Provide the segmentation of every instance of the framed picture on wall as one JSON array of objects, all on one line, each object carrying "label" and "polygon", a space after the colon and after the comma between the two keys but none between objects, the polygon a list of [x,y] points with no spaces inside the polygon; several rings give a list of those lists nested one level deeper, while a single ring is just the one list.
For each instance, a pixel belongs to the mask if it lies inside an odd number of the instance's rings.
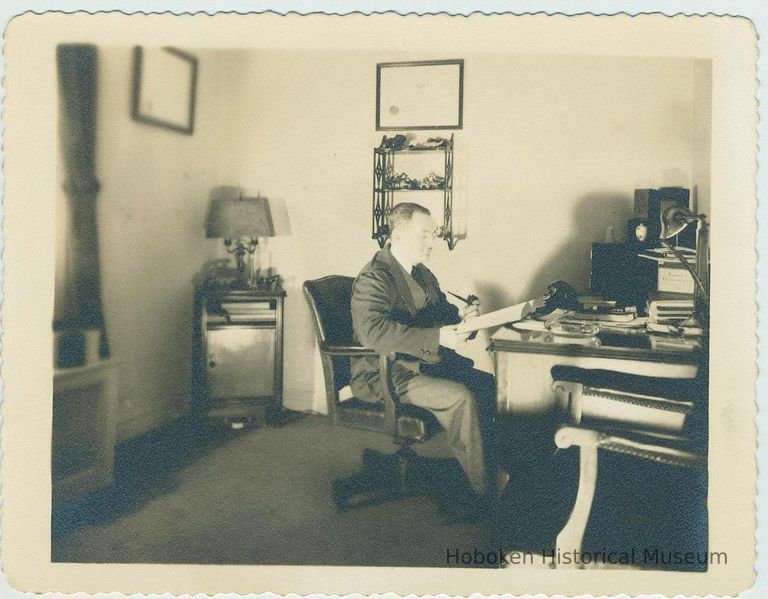
[{"label": "framed picture on wall", "polygon": [[194,130],[197,73],[198,65],[197,58],[183,51],[171,47],[144,48],[136,46],[134,50],[132,116],[137,121],[191,135]]},{"label": "framed picture on wall", "polygon": [[463,82],[464,60],[456,60],[378,63],[376,74],[376,130],[462,129],[463,106]]}]

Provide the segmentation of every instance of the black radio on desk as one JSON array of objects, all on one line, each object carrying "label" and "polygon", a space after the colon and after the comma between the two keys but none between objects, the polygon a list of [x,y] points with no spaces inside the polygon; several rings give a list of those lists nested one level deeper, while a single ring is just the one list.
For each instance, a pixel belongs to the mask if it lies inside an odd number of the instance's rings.
[{"label": "black radio on desk", "polygon": [[640,258],[638,254],[638,249],[634,244],[592,243],[591,259],[590,290],[592,294],[601,296],[606,299],[615,300],[621,306],[635,306],[640,310],[644,310],[648,294],[656,289],[658,276],[658,266],[656,262]]}]

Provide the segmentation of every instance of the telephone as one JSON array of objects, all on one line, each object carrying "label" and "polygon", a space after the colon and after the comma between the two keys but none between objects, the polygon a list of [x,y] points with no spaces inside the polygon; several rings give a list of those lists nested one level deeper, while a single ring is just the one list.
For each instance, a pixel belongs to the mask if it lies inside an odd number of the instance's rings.
[{"label": "telephone", "polygon": [[557,309],[572,310],[580,310],[582,307],[575,290],[566,281],[558,280],[550,284],[545,291],[541,298],[544,303],[543,307],[537,308],[534,312],[534,316],[543,316],[549,314]]}]

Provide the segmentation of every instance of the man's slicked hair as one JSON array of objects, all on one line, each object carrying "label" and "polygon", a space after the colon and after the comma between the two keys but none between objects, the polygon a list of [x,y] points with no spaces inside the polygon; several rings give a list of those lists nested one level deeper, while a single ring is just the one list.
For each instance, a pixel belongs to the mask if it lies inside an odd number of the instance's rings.
[{"label": "man's slicked hair", "polygon": [[425,207],[415,203],[409,202],[404,202],[396,204],[389,212],[388,217],[389,231],[390,237],[394,230],[399,224],[410,221],[412,218],[414,213],[420,213],[430,216],[431,212]]}]

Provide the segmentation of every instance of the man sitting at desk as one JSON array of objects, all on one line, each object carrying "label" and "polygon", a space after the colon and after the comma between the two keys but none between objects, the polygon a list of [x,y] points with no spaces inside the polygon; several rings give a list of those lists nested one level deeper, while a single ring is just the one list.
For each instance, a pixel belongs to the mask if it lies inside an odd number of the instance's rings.
[{"label": "man sitting at desk", "polygon": [[[389,217],[390,245],[379,251],[362,270],[354,282],[351,305],[355,339],[365,347],[382,352],[397,352],[397,357],[392,367],[393,384],[401,402],[426,408],[433,413],[447,433],[448,442],[475,492],[484,497],[488,490],[488,476],[481,429],[488,435],[492,426],[495,403],[495,387],[493,375],[473,369],[473,362],[453,351],[467,342],[467,334],[458,333],[455,325],[478,314],[479,305],[475,302],[459,310],[447,301],[434,275],[423,263],[430,257],[434,244],[436,226],[427,209],[415,203],[399,203],[392,209]],[[366,357],[353,360],[351,386],[356,398],[377,403],[381,395],[377,358]]]}]

